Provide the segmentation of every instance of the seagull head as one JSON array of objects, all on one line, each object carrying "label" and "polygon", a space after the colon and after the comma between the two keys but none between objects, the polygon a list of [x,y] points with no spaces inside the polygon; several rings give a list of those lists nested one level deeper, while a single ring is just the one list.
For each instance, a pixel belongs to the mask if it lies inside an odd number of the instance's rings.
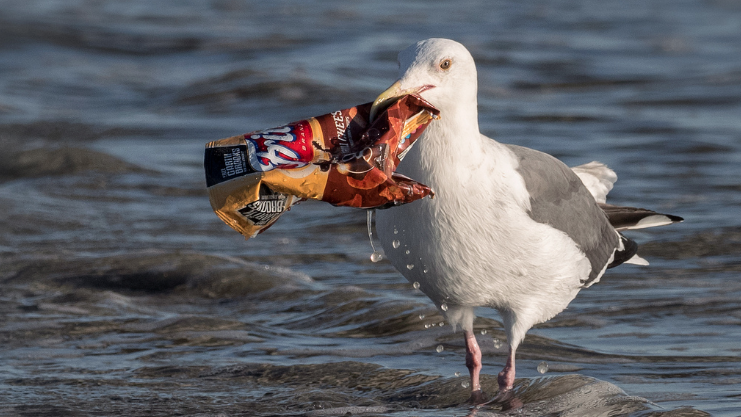
[{"label": "seagull head", "polygon": [[448,39],[433,38],[418,42],[401,51],[398,56],[399,68],[399,79],[385,91],[374,101],[371,113],[371,121],[387,107],[404,95],[415,94],[420,96],[438,109],[442,118],[446,118],[446,114],[469,108],[466,104],[472,105],[475,115],[477,88],[477,76],[474,60],[466,48],[459,43]]}]

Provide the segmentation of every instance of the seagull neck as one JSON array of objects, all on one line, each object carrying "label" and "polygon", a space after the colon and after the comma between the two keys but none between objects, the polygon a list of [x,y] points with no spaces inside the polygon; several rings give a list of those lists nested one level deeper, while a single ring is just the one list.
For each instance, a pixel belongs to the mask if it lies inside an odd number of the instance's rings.
[{"label": "seagull neck", "polygon": [[441,112],[441,118],[433,123],[428,127],[427,138],[422,138],[421,147],[426,148],[426,152],[441,158],[451,160],[474,161],[483,155],[477,151],[481,146],[482,138],[479,131],[477,110],[474,104],[472,109],[457,105],[455,109],[446,109]]},{"label": "seagull neck", "polygon": [[399,172],[430,186],[438,192],[444,193],[451,187],[457,187],[464,179],[458,178],[471,174],[472,169],[485,165],[486,149],[485,138],[479,133],[478,126],[477,113],[475,107],[472,111],[458,112],[441,110],[441,118],[432,122],[399,167]]},{"label": "seagull neck", "polygon": [[467,106],[462,105],[452,106],[441,111],[441,121],[443,125],[449,126],[451,130],[458,131],[461,133],[479,132],[477,106],[475,102],[471,105]]}]

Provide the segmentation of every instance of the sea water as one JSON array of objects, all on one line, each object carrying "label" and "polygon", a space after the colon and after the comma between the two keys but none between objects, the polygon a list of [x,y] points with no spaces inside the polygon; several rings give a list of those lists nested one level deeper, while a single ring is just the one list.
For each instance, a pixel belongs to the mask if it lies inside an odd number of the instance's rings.
[{"label": "sea water", "polygon": [[[269,230],[248,242],[213,215],[205,190],[202,157],[206,142],[371,101],[397,78],[396,52],[423,38],[448,37],[465,43],[478,63],[480,124],[483,132],[497,140],[547,151],[572,166],[597,160],[611,166],[620,177],[607,202],[648,208],[685,217],[681,225],[626,233],[641,244],[639,252],[652,266],[620,266],[578,296],[565,312],[531,330],[517,352],[518,415],[595,411],[639,415],[682,409],[689,415],[738,415],[741,410],[741,223],[738,217],[741,192],[741,8],[732,1],[692,1],[424,2],[188,1],[77,1],[5,0],[0,15],[0,329],[0,415],[333,415],[444,416],[469,414],[464,338],[443,323],[437,307],[383,260],[371,262],[364,212],[309,201],[293,208]],[[474,325],[483,356],[482,386],[488,397],[496,394],[496,376],[507,359],[506,339],[497,312],[480,308]],[[476,410],[480,415],[503,412],[501,403]]]}]

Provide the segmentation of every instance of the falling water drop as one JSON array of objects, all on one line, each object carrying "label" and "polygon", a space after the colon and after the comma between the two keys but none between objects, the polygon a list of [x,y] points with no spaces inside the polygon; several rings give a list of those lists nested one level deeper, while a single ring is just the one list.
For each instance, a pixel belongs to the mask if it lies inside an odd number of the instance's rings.
[{"label": "falling water drop", "polygon": [[397,249],[400,245],[400,241],[398,240],[393,240],[392,243],[393,248]]},{"label": "falling water drop", "polygon": [[405,252],[405,254],[409,255],[410,254],[410,250],[408,248]]},{"label": "falling water drop", "polygon": [[419,314],[419,319],[422,320],[425,318],[425,314]]},{"label": "falling water drop", "polygon": [[423,274],[424,272],[425,274],[428,272],[428,268],[425,267],[423,270]]},{"label": "falling water drop", "polygon": [[448,309],[448,307],[446,303],[442,303],[440,307],[441,310],[443,311],[447,311]]},{"label": "falling water drop", "polygon": [[438,345],[436,348],[436,352],[439,353],[441,353],[444,349],[445,348],[441,345]]},{"label": "falling water drop", "polygon": [[548,362],[543,361],[537,366],[537,370],[540,374],[544,374],[548,371],[549,367],[547,363]]},{"label": "falling water drop", "polygon": [[410,270],[414,268],[414,264],[408,264],[407,263],[406,267],[409,271]]},{"label": "falling water drop", "polygon": [[493,341],[495,349],[499,349],[502,345],[502,342],[497,338],[493,338]]},{"label": "falling water drop", "polygon": [[398,234],[398,231],[395,227],[393,231],[394,234]]},{"label": "falling water drop", "polygon": [[375,247],[373,242],[372,223],[373,216],[374,210],[367,210],[367,230],[370,242],[373,252],[370,257],[371,261],[375,263],[379,261],[383,258],[382,254],[377,251]]},{"label": "falling water drop", "polygon": [[461,382],[461,386],[464,388],[468,388],[469,386],[469,382],[466,380]]},{"label": "falling water drop", "polygon": [[485,329],[483,329],[479,332],[483,335],[487,334],[487,330]]},{"label": "falling water drop", "polygon": [[[413,284],[413,288],[415,289],[419,289],[420,287],[420,283],[415,281]],[[422,315],[421,319],[423,317]]]}]

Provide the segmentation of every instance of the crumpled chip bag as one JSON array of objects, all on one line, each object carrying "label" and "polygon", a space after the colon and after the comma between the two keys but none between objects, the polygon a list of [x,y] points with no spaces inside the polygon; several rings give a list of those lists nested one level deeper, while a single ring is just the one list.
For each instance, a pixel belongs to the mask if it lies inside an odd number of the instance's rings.
[{"label": "crumpled chip bag", "polygon": [[269,227],[294,204],[307,199],[314,199],[327,202],[333,205],[366,208],[387,207],[411,202],[434,194],[429,187],[395,172],[397,166],[423,131],[438,114],[438,110],[418,96],[408,94],[391,105],[373,121],[369,123],[371,103],[365,104],[273,128],[231,137],[211,142],[206,145],[204,166],[211,205],[218,217],[247,238],[253,237]]}]

